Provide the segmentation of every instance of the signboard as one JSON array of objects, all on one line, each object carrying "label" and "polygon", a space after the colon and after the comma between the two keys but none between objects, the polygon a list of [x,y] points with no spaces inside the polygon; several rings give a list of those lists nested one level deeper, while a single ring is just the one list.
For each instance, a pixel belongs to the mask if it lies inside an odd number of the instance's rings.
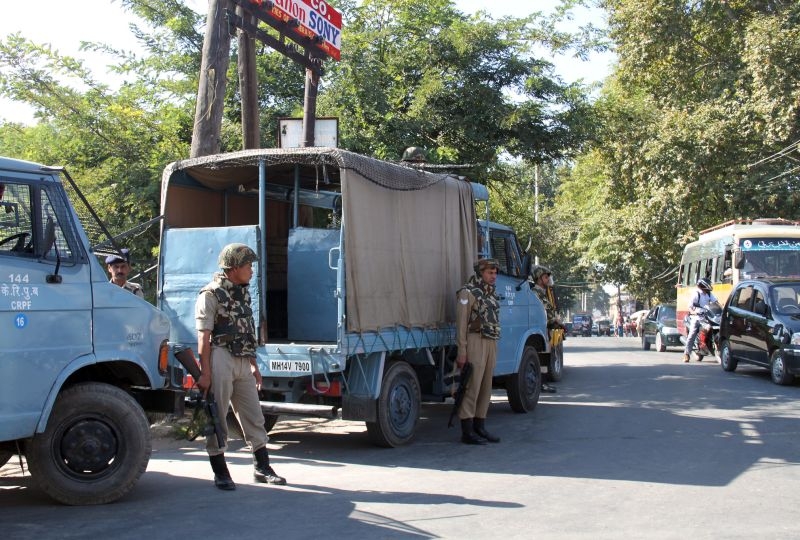
[{"label": "signboard", "polygon": [[279,21],[293,27],[293,32],[299,36],[310,39],[314,42],[314,46],[335,60],[340,61],[342,20],[341,13],[337,11],[324,0],[250,0],[250,3],[256,5],[267,14]]},{"label": "signboard", "polygon": [[[303,123],[303,118],[281,118],[279,121],[279,148],[291,148],[302,147],[304,142]],[[329,147],[336,148],[338,145],[338,118],[317,118],[315,122],[314,138],[315,142],[314,146],[321,147]]]}]

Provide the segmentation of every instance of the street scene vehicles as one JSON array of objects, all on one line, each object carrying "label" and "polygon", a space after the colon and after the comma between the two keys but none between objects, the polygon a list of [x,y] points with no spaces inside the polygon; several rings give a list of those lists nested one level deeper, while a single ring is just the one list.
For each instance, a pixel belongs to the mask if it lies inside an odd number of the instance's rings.
[{"label": "street scene vehicles", "polygon": [[581,312],[573,314],[572,323],[572,332],[573,336],[579,336],[590,337],[592,334],[593,319],[590,313]]},{"label": "street scene vehicles", "polygon": [[251,150],[185,160],[168,165],[162,178],[162,213],[164,217],[160,251],[158,304],[172,322],[171,340],[178,345],[196,347],[194,307],[197,294],[217,269],[217,253],[227,243],[240,242],[252,247],[259,254],[250,287],[259,335],[257,362],[263,378],[261,396],[266,428],[271,428],[280,414],[335,416],[340,409],[343,419],[364,421],[371,441],[388,448],[409,442],[414,434],[422,401],[443,402],[454,390],[455,329],[454,322],[456,292],[474,272],[473,265],[479,257],[496,257],[500,265],[496,288],[501,300],[501,333],[493,384],[505,389],[513,411],[528,412],[536,406],[541,388],[541,367],[561,370],[560,355],[551,355],[544,308],[527,282],[531,258],[523,252],[512,229],[477,217],[476,202],[488,200],[487,188],[450,175],[434,174],[336,149],[316,147],[309,148]]},{"label": "street scene vehicles", "polygon": [[733,372],[741,364],[749,364],[769,369],[771,378],[775,384],[784,385],[791,384],[800,373],[800,279],[758,279],[742,281],[735,287],[723,310],[720,332],[720,363],[723,370]]},{"label": "street scene vehicles", "polygon": [[713,287],[713,294],[723,306],[732,290],[742,279],[773,277],[789,277],[800,278],[800,221],[792,221],[779,218],[730,220],[700,232],[698,240],[687,244],[682,255],[677,284],[677,316],[678,328],[684,337],[687,333],[684,321],[691,295],[698,280],[702,278],[708,279]]},{"label": "street scene vehicles", "polygon": [[648,351],[653,345],[658,352],[665,352],[668,346],[679,347],[683,347],[677,327],[676,316],[676,309],[674,304],[658,304],[650,310],[640,319],[639,328],[642,344],[642,350]]},{"label": "street scene vehicles", "polygon": [[65,504],[97,504],[115,501],[130,490],[145,470],[152,450],[147,412],[182,413],[184,391],[179,387],[183,374],[169,370],[169,319],[152,305],[111,282],[93,252],[86,233],[68,196],[62,177],[77,189],[66,171],[24,161],[0,158],[0,326],[3,338],[0,347],[0,466],[18,454],[25,456],[32,477],[46,494]]}]

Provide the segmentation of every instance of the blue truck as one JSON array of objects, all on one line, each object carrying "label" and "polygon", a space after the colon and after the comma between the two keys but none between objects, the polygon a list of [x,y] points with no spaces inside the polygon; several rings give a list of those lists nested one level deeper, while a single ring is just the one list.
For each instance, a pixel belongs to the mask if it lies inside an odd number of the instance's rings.
[{"label": "blue truck", "polygon": [[268,431],[281,415],[329,416],[365,422],[369,438],[377,445],[394,448],[413,439],[422,402],[444,402],[454,390],[455,293],[473,272],[473,263],[480,257],[494,256],[501,264],[496,288],[501,299],[501,331],[494,385],[505,389],[513,411],[529,412],[538,404],[543,366],[552,378],[560,377],[563,362],[560,348],[550,349],[544,308],[526,281],[532,258],[523,252],[512,229],[488,220],[488,202],[484,219],[478,219],[479,201],[489,201],[486,187],[455,176],[432,173],[331,148],[257,149],[172,162],[163,173],[161,198],[163,219],[159,258],[158,305],[171,321],[171,341],[177,347],[196,347],[194,307],[198,292],[217,270],[217,253],[228,243],[241,242],[255,249],[259,257],[250,286],[259,334],[258,365],[263,378],[261,403]]},{"label": "blue truck", "polygon": [[146,412],[182,414],[184,402],[182,371],[172,369],[168,317],[152,305],[112,283],[97,258],[64,186],[78,193],[66,170],[0,157],[0,363],[0,467],[17,454],[25,456],[31,476],[46,494],[65,504],[103,504],[125,496],[146,469],[151,451],[150,428]]}]

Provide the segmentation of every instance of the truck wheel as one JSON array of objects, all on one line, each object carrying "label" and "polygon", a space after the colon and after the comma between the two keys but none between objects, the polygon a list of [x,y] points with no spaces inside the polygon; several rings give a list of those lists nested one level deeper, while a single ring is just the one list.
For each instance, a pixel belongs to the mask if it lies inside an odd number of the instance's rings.
[{"label": "truck wheel", "polygon": [[377,410],[377,422],[366,422],[369,439],[375,444],[384,447],[397,447],[410,441],[414,434],[419,415],[421,398],[421,391],[416,373],[406,362],[400,361],[389,364],[384,372],[381,391],[376,404]]},{"label": "truck wheel", "polygon": [[538,353],[533,347],[528,346],[524,348],[517,374],[509,375],[506,382],[506,387],[509,403],[513,411],[519,413],[526,413],[532,411],[538,403],[541,387],[541,374]]},{"label": "truck wheel", "polygon": [[44,432],[35,436],[28,446],[27,457],[31,474],[44,492],[61,503],[71,505],[105,504],[117,500],[128,492],[146,469],[151,452],[150,432],[145,414],[137,402],[123,390],[105,383],[87,382],[66,389],[58,396]]},{"label": "truck wheel", "polygon": [[551,382],[557,382],[561,380],[563,376],[563,343],[559,343],[557,346],[551,349],[548,365],[547,379]]}]

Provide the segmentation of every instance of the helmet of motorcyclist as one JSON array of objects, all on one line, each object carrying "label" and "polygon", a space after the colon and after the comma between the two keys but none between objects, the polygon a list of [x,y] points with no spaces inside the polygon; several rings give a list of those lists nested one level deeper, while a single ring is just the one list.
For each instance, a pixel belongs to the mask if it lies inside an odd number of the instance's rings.
[{"label": "helmet of motorcyclist", "polygon": [[707,278],[701,278],[701,279],[697,281],[697,287],[701,289],[703,291],[707,293],[711,292],[713,288],[710,282]]}]

